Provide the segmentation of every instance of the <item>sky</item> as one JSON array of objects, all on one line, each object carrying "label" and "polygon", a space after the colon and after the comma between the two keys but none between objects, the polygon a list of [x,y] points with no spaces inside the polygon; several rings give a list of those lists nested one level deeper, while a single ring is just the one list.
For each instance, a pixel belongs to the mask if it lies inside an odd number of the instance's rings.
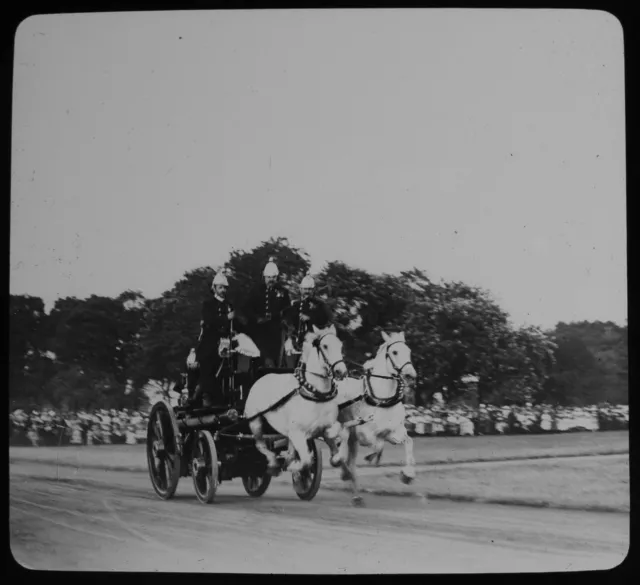
[{"label": "sky", "polygon": [[153,298],[169,288],[189,269],[223,264],[232,248],[248,250],[271,237],[283,236],[310,254],[314,272],[333,259],[380,274],[420,267],[434,280],[458,280],[487,289],[515,323],[551,327],[559,321],[596,320],[624,323],[627,315],[625,116],[623,36],[620,22],[607,12],[580,10],[271,10],[41,15],[23,21],[16,33],[13,102],[10,293],[43,297],[48,311],[58,297],[114,296],[130,288]]}]

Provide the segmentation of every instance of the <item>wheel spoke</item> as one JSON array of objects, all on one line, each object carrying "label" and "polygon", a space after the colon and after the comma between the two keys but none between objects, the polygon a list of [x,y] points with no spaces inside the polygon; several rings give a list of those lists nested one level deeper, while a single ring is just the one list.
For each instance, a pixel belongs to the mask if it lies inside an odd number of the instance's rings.
[{"label": "wheel spoke", "polygon": [[147,459],[149,471],[153,486],[156,492],[162,499],[167,500],[174,496],[180,476],[180,455],[176,443],[177,432],[175,416],[171,406],[160,400],[152,409],[147,430]]},{"label": "wheel spoke", "polygon": [[163,463],[161,459],[158,459],[158,463],[154,466],[155,470],[155,475],[158,487],[163,491],[166,489],[166,481],[163,467]]},{"label": "wheel spoke", "polygon": [[164,434],[161,422],[160,417],[158,416],[155,421],[155,425],[157,433],[156,434],[157,438],[163,440],[164,438]]},{"label": "wheel spoke", "polygon": [[216,448],[211,435],[208,431],[201,431],[194,438],[190,452],[190,456],[192,475],[195,490],[199,500],[203,503],[208,503],[212,502],[217,488],[218,473]]}]

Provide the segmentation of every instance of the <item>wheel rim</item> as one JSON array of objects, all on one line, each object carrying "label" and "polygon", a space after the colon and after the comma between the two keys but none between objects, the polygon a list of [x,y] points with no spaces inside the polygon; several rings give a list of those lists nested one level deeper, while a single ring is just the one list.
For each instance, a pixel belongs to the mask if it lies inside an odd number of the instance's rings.
[{"label": "wheel rim", "polygon": [[152,418],[149,425],[148,440],[149,454],[148,458],[152,477],[156,490],[162,495],[167,495],[171,489],[176,457],[175,448],[175,439],[169,414],[162,409],[158,408],[153,414]]},{"label": "wheel rim", "polygon": [[201,435],[195,441],[191,468],[197,493],[205,499],[212,489],[213,463],[210,450],[205,437]]},{"label": "wheel rim", "polygon": [[248,489],[252,491],[254,491],[258,490],[261,486],[263,482],[262,483],[262,478],[254,476],[250,476],[246,478],[246,484]]},{"label": "wheel rim", "polygon": [[266,492],[271,481],[271,476],[267,475],[253,475],[249,476],[243,476],[242,481],[246,492],[253,497],[260,497]]},{"label": "wheel rim", "polygon": [[195,435],[189,465],[197,498],[202,503],[212,503],[218,486],[218,479],[219,467],[215,443],[209,431],[204,430],[199,432]]}]

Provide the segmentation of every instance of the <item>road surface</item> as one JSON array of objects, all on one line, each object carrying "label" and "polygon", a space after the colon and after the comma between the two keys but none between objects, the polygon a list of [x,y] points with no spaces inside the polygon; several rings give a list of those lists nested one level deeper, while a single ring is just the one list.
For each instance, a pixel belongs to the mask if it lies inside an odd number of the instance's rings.
[{"label": "road surface", "polygon": [[15,558],[26,567],[37,569],[85,570],[274,573],[433,573],[574,571],[611,568],[622,562],[628,551],[629,515],[434,501],[425,502],[416,498],[366,495],[366,508],[352,508],[348,492],[321,490],[312,502],[299,501],[292,489],[288,473],[274,480],[264,497],[253,500],[244,493],[240,479],[221,484],[214,504],[204,506],[196,500],[190,478],[182,478],[175,498],[167,503],[156,498],[146,474],[73,469],[35,463],[12,463],[10,470],[10,512],[11,548]]}]

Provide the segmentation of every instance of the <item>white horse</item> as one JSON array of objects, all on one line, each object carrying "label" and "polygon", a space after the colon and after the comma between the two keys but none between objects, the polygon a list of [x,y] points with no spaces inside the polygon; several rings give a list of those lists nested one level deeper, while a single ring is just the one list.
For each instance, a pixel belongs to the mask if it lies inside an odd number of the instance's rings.
[{"label": "white horse", "polygon": [[346,481],[351,480],[354,504],[362,503],[356,473],[356,461],[359,445],[372,447],[379,460],[386,441],[396,445],[405,444],[405,465],[401,471],[401,478],[404,483],[409,483],[415,479],[416,474],[412,440],[407,433],[405,425],[405,410],[403,399],[406,385],[411,386],[418,376],[411,360],[411,350],[406,344],[403,332],[389,334],[382,332],[383,342],[376,355],[364,365],[365,373],[360,379],[351,378],[339,383],[339,393],[340,411],[338,419],[348,431],[348,440],[339,446],[339,458],[347,464],[343,468],[342,479]]},{"label": "white horse", "polygon": [[[346,439],[347,434],[338,421],[338,396],[334,378],[341,380],[347,376],[347,369],[343,359],[343,346],[333,325],[323,331],[314,326],[314,331],[306,336],[303,348],[298,374],[267,374],[259,379],[252,387],[245,405],[245,415],[248,419],[262,412],[268,411],[248,423],[256,440],[256,448],[267,457],[269,471],[277,473],[279,469],[275,454],[268,449],[263,437],[263,418],[277,431],[289,439],[288,469],[296,473],[306,469],[312,464],[312,456],[307,444],[307,440],[323,437],[332,450],[331,464],[338,467],[341,462],[337,439]],[[290,394],[290,398],[273,410],[267,410]],[[292,461],[295,451],[299,455],[297,460]]]}]

